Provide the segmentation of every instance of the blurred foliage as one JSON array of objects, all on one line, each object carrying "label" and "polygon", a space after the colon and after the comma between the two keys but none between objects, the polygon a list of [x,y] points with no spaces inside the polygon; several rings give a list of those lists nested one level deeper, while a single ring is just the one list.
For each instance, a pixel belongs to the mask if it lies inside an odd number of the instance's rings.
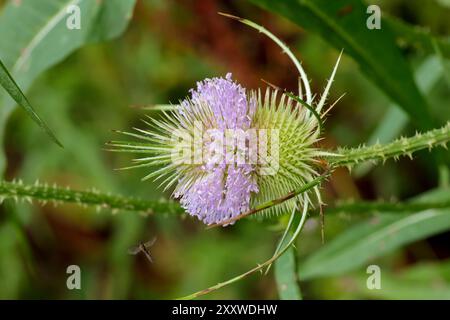
[{"label": "blurred foliage", "polygon": [[[403,58],[395,42],[395,34],[390,27],[385,25],[379,30],[373,30],[366,27],[355,27],[367,19],[366,5],[359,0],[339,0],[331,2],[324,0],[284,1],[254,0],[254,2],[269,10],[279,13],[308,30],[316,32],[324,39],[339,50],[340,48],[355,60],[363,73],[383,90],[393,101],[398,102],[400,107],[404,109],[421,128],[428,128],[432,127],[431,117],[425,101],[419,92],[414,82],[412,74],[407,63]],[[385,18],[379,23],[386,23]]]},{"label": "blurred foliage", "polygon": [[[135,0],[113,0],[102,2],[96,1],[44,0],[38,2],[30,0],[22,0],[5,3],[0,18],[0,30],[4,30],[0,39],[0,49],[1,59],[21,89],[26,90],[38,75],[65,57],[74,50],[86,43],[110,39],[120,34],[125,28],[131,16]],[[0,137],[3,137],[4,125],[16,102],[24,108],[37,123],[47,131],[52,139],[60,144],[46,126],[33,111],[26,99],[7,90],[12,96],[1,96],[2,106],[0,117],[1,123]],[[78,19],[75,28],[69,28],[69,22],[73,19]],[[5,162],[1,153],[0,162],[0,170],[4,170]],[[74,4],[78,10],[73,11]],[[22,21],[28,22],[24,27]],[[7,32],[12,29],[16,32]],[[20,93],[20,88],[15,90]]]},{"label": "blurred foliage", "polygon": [[[20,109],[7,118],[8,102],[0,107],[5,131],[6,179],[20,178],[29,183],[39,180],[80,189],[92,188],[150,199],[168,197],[151,182],[140,183],[141,170],[118,172],[113,171],[128,161],[130,156],[103,152],[104,143],[116,137],[110,129],[122,129],[140,125],[140,120],[147,112],[139,107],[179,101],[198,80],[231,72],[245,88],[263,87],[262,78],[285,88],[295,89],[297,75],[286,56],[269,40],[237,23],[218,16],[217,11],[227,12],[259,22],[286,42],[302,62],[312,82],[313,91],[321,93],[340,50],[323,39],[323,34],[304,29],[247,1],[189,0],[138,0],[127,30],[117,39],[105,36],[98,28],[107,21],[104,14],[96,15],[94,36],[85,38],[72,47],[45,45],[40,52],[49,69],[23,84],[25,89],[34,81],[26,95],[41,116],[47,121],[66,148],[61,151]],[[112,213],[70,205],[34,205],[5,201],[0,210],[0,298],[114,299],[119,298],[152,299],[173,298],[204,288],[247,270],[271,255],[287,218],[283,216],[278,221],[258,222],[251,218],[228,228],[205,230],[204,225],[194,220],[161,213],[145,218],[129,212]],[[382,254],[370,257],[337,275],[305,280],[299,272],[302,296],[307,299],[334,298],[447,298],[449,290],[450,233],[447,226],[434,232],[423,232],[419,238],[411,236],[410,229],[401,241],[395,242]],[[360,61],[344,55],[332,91],[332,100],[347,92],[327,120],[324,147],[353,146],[376,139],[373,134],[384,122],[393,102],[404,106],[402,101],[392,100],[369,80]],[[414,160],[405,159],[372,168],[354,177],[345,170],[338,170],[323,191],[327,203],[333,204],[338,199],[407,199],[421,194],[439,184],[434,158],[427,152],[420,152]],[[431,117],[437,126],[450,118],[448,103],[450,95],[444,56],[416,43],[403,42],[396,57],[402,61],[399,65],[417,71],[430,57],[439,62],[429,72],[441,74],[430,87],[414,93],[423,96]],[[326,217],[325,246],[321,244],[319,219],[313,214],[308,221],[297,245],[297,257],[283,257],[288,266],[297,260],[299,265],[324,251],[336,256],[340,253],[327,249],[350,233],[367,225],[375,229],[366,215],[334,214]],[[439,1],[377,0],[383,13],[412,25],[420,26],[438,38],[448,37],[450,8]],[[278,298],[277,286],[270,272],[265,278],[256,275],[224,288],[204,298]],[[365,270],[368,264],[381,265],[383,290],[367,290]],[[69,291],[66,287],[66,267],[71,264],[80,265],[82,272],[82,290]],[[155,237],[157,241],[151,250],[154,263],[150,264],[143,255],[130,256],[127,248]],[[0,40],[0,57],[4,59],[1,43],[13,43],[16,30],[4,27],[5,1],[0,1],[0,34],[9,34]],[[382,43],[372,43],[378,53],[380,74],[389,77],[396,67],[395,62],[385,70]],[[417,127],[405,120],[389,139],[401,134],[412,135]],[[62,53],[58,59],[45,59],[51,50]],[[402,219],[379,213],[381,221]],[[355,243],[359,250],[368,250],[363,241]],[[416,84],[412,82],[405,88],[407,96]],[[344,258],[352,261],[354,252]],[[294,287],[292,297],[299,294]]]}]

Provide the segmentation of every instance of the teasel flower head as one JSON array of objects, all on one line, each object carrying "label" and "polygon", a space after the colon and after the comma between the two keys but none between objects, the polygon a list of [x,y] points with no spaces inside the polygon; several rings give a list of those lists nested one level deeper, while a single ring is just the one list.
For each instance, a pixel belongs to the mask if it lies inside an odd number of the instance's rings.
[{"label": "teasel flower head", "polygon": [[191,90],[191,97],[181,102],[179,108],[171,114],[180,121],[166,133],[177,132],[174,138],[171,152],[180,146],[177,138],[188,137],[183,141],[189,144],[185,147],[190,148],[189,142],[194,141],[196,128],[202,131],[208,131],[209,135],[199,139],[194,149],[200,151],[203,159],[195,162],[194,156],[184,161],[182,170],[175,168],[177,183],[174,193],[175,198],[179,198],[181,204],[189,213],[210,224],[229,219],[245,210],[249,209],[251,194],[259,192],[254,174],[255,166],[249,163],[227,163],[225,146],[223,140],[227,131],[246,130],[250,128],[256,107],[256,99],[247,97],[246,90],[232,80],[230,72],[225,78],[218,78],[208,79],[197,83],[197,90]]},{"label": "teasel flower head", "polygon": [[[120,132],[126,135],[140,139],[142,142],[114,141],[109,143],[115,151],[127,151],[145,155],[134,160],[134,165],[126,168],[148,167],[154,170],[142,179],[159,181],[164,190],[172,189],[172,195],[190,215],[195,216],[207,224],[232,224],[235,217],[272,200],[282,197],[314,180],[321,174],[321,158],[328,153],[317,148],[317,143],[321,138],[322,117],[326,114],[322,110],[336,70],[337,64],[319,102],[313,101],[308,79],[298,61],[294,59],[300,74],[298,97],[277,88],[267,88],[264,93],[260,90],[247,90],[233,80],[230,72],[224,77],[206,79],[197,83],[197,88],[190,90],[190,96],[168,111],[163,111],[161,119],[148,117],[144,122],[147,128],[135,128],[135,132]],[[298,206],[313,205],[322,202],[317,184],[305,192],[261,211],[265,215],[288,213]]]}]

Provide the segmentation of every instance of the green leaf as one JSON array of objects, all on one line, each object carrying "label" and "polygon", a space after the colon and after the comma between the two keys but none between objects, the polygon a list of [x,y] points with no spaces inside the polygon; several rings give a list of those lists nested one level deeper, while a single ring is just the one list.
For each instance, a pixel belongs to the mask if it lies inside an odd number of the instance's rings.
[{"label": "green leaf", "polygon": [[389,25],[394,32],[400,42],[404,42],[404,43],[417,46],[422,49],[425,53],[432,54],[436,51],[436,47],[442,54],[445,59],[450,59],[450,37],[440,38],[432,35],[428,29],[418,26],[411,25],[397,18],[391,16],[387,16],[385,20]]},{"label": "green leaf", "polygon": [[[105,1],[91,0],[22,0],[20,1],[9,1],[2,9],[0,16],[0,58],[20,88],[25,92],[39,75],[66,57],[75,50],[90,42],[108,40],[121,34],[129,22],[136,0],[109,0]],[[6,95],[0,100],[0,141],[3,133],[5,123],[15,104],[14,100]],[[67,28],[67,20],[71,13],[66,10],[71,5],[77,5],[80,9],[81,29],[72,29]],[[0,159],[0,169],[4,168],[4,159]]]},{"label": "green leaf", "polygon": [[317,33],[326,41],[339,50],[344,49],[344,53],[350,55],[359,65],[363,73],[377,85],[388,96],[408,113],[411,118],[422,128],[427,129],[433,127],[433,122],[425,100],[419,91],[414,81],[413,76],[408,64],[403,57],[395,42],[395,36],[389,25],[382,20],[381,30],[369,30],[366,26],[366,21],[369,16],[366,12],[367,7],[359,0],[285,0],[281,1],[263,0],[251,0],[256,4],[266,9],[277,13],[287,18],[306,29]]},{"label": "green leaf", "polygon": [[[397,107],[399,106],[391,105],[384,119],[380,125],[369,139],[367,143],[369,145],[377,143],[388,143],[397,137],[407,122],[407,116]],[[428,94],[439,81],[444,73],[444,69],[438,58],[434,55],[422,62],[415,73],[415,79],[417,84],[422,92]]]},{"label": "green leaf", "polygon": [[403,299],[422,300],[427,299],[437,300],[450,299],[450,288],[448,284],[450,281],[450,260],[445,261],[420,263],[404,269],[396,270],[381,266],[381,290],[371,290],[366,287],[367,279],[369,275],[365,272],[359,272],[346,278],[342,282],[342,278],[328,279],[328,284],[332,286],[336,285],[336,290],[346,293],[345,299],[362,299],[360,297],[374,299],[387,299],[394,300]]},{"label": "green leaf", "polygon": [[[388,109],[386,113],[367,141],[367,145],[372,145],[378,143],[387,143],[398,137],[408,122],[408,115],[397,105],[393,104],[388,107]],[[438,58],[434,55],[422,62],[415,72],[415,76],[416,82],[423,93],[428,94],[443,75],[444,73],[444,69]],[[358,178],[361,177],[367,173],[374,167],[374,163],[365,163],[355,168],[354,172],[354,176]]]},{"label": "green leaf", "polygon": [[[108,40],[119,35],[124,30],[130,19],[135,0],[110,0],[106,1],[88,0],[22,0],[19,5],[12,1],[6,5],[0,17],[0,56],[16,80],[22,88],[27,87],[39,74],[63,59],[76,49],[87,43]],[[77,5],[80,9],[80,29],[69,29],[66,22],[71,13],[66,10],[72,5]],[[27,25],[21,22],[27,20]],[[15,30],[14,34],[9,30]]]},{"label": "green leaf", "polygon": [[437,263],[424,263],[413,266],[403,271],[399,274],[395,274],[383,269],[381,274],[382,286],[381,290],[365,290],[367,295],[371,298],[386,299],[419,299],[446,300],[450,299],[450,289],[449,285],[450,279],[450,264],[448,260]]},{"label": "green leaf", "polygon": [[[300,279],[306,279],[341,274],[359,267],[374,259],[412,242],[423,239],[450,229],[450,209],[431,209],[410,214],[390,214],[386,212],[368,221],[358,224],[341,234],[305,260],[299,268]],[[450,193],[448,189],[439,189],[416,199],[417,203],[427,201],[443,201],[450,199]]]},{"label": "green leaf", "polygon": [[95,23],[89,33],[89,41],[95,41],[95,42],[108,40],[119,36],[124,31],[132,17],[134,7],[136,0],[106,0],[101,6],[97,15]]},{"label": "green leaf", "polygon": [[295,252],[294,248],[289,248],[275,263],[275,280],[276,280],[279,298],[283,300],[301,300],[302,297],[297,277],[296,270]]},{"label": "green leaf", "polygon": [[24,270],[24,266],[18,245],[22,240],[17,230],[11,222],[3,222],[0,227],[0,274],[2,277],[2,284],[0,287],[0,299],[17,299],[20,297],[21,285],[26,280],[24,275],[28,272]]},{"label": "green leaf", "polygon": [[39,116],[35,111],[21,90],[15,82],[4,65],[0,59],[0,84],[9,94],[17,103],[18,105],[22,107],[37,124],[46,132],[55,143],[62,147],[62,144],[58,140],[50,129],[47,125]]}]

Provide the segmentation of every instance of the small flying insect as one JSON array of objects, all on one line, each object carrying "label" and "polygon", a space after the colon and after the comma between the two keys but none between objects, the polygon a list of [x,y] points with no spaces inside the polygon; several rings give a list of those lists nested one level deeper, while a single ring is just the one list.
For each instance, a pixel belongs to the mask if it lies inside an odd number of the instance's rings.
[{"label": "small flying insect", "polygon": [[132,255],[136,255],[140,253],[141,252],[143,252],[147,259],[152,263],[154,263],[153,262],[152,258],[148,249],[152,246],[153,246],[156,241],[157,238],[156,237],[151,240],[145,243],[139,243],[139,245],[132,247],[128,250],[128,253]]}]

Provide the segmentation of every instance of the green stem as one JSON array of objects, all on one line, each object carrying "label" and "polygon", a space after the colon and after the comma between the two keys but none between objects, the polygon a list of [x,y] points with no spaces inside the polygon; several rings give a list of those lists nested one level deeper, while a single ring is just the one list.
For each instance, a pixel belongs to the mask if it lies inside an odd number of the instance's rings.
[{"label": "green stem", "polygon": [[439,145],[445,147],[450,139],[450,122],[441,128],[432,130],[422,134],[416,134],[415,136],[408,138],[400,138],[388,144],[377,144],[370,146],[363,146],[358,148],[348,149],[339,149],[336,155],[328,156],[328,161],[332,167],[336,167],[345,166],[350,167],[361,162],[370,161],[377,162],[381,161],[383,162],[390,158],[398,159],[401,156],[407,156],[412,158],[412,153],[426,148],[430,149]]},{"label": "green stem", "polygon": [[57,187],[56,185],[50,186],[46,184],[36,183],[32,185],[24,185],[21,181],[15,182],[0,181],[0,203],[5,199],[25,200],[26,201],[37,200],[44,204],[48,202],[57,203],[72,203],[87,206],[93,206],[99,209],[105,208],[106,209],[119,210],[134,211],[149,214],[156,212],[161,213],[179,213],[183,211],[177,203],[173,201],[163,200],[158,201],[152,200],[146,200],[137,198],[101,193],[95,190],[86,191],[72,190],[68,188]]},{"label": "green stem", "polygon": [[252,21],[225,13],[219,12],[219,16],[220,15],[236,20],[244,24],[253,28],[262,33],[268,37],[277,44],[290,59],[294,64],[299,72],[301,80],[305,88],[306,100],[307,104],[311,104],[313,99],[308,79],[304,70],[301,64],[290,49],[278,38],[272,33],[265,28]]}]

